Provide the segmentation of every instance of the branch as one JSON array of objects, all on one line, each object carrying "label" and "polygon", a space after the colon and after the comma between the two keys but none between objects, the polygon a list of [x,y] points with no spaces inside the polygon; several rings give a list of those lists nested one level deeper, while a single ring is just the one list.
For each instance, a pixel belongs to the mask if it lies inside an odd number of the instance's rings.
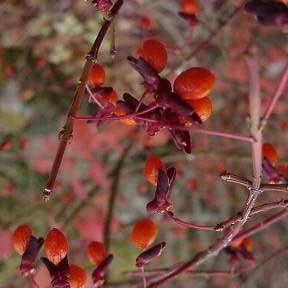
[{"label": "branch", "polygon": [[[274,202],[266,203],[260,205],[252,209],[250,214],[249,217],[258,214],[266,212],[272,209],[283,208],[284,208],[288,206],[288,200],[286,199],[287,200],[282,199],[282,200]],[[240,212],[238,213],[225,221],[224,221],[216,226],[215,229],[220,230],[226,229],[227,228],[233,225],[238,221],[240,221],[243,217],[243,216],[242,212]]]},{"label": "branch", "polygon": [[273,111],[277,102],[281,96],[281,94],[282,96],[287,85],[288,79],[288,61],[286,65],[285,69],[274,94],[270,100],[264,113],[261,120],[260,126],[260,130],[263,130],[265,127],[269,118]]},{"label": "branch", "polygon": [[222,238],[218,240],[209,248],[196,254],[196,256],[190,260],[178,266],[162,276],[148,284],[147,288],[156,288],[173,279],[180,274],[190,269],[193,269],[210,258],[216,255],[227,246],[238,233],[246,222],[260,192],[262,158],[262,134],[260,130],[258,130],[260,119],[260,83],[258,67],[258,63],[251,58],[247,59],[250,76],[250,89],[249,98],[251,123],[250,132],[254,139],[252,143],[252,155],[253,177],[252,188],[243,208],[243,218],[233,226],[227,234]]},{"label": "branch", "polygon": [[86,61],[80,78],[79,83],[76,89],[72,103],[68,111],[66,120],[64,125],[62,129],[59,134],[59,138],[60,142],[58,148],[51,170],[48,181],[44,189],[44,193],[43,197],[45,201],[49,200],[50,195],[54,187],[55,183],[59,170],[68,142],[71,140],[73,133],[74,120],[72,116],[76,114],[79,110],[84,95],[85,89],[87,82],[88,74],[93,63],[93,62],[97,61],[99,49],[110,26],[114,18],[117,14],[123,4],[123,0],[118,0],[114,5],[110,11],[101,28],[97,36],[91,49],[86,58]]},{"label": "branch", "polygon": [[233,241],[240,241],[255,234],[264,230],[268,228],[273,224],[279,221],[288,216],[288,209],[286,208],[281,211],[273,215],[264,221],[260,223],[255,225],[248,229],[238,234],[233,240]]}]

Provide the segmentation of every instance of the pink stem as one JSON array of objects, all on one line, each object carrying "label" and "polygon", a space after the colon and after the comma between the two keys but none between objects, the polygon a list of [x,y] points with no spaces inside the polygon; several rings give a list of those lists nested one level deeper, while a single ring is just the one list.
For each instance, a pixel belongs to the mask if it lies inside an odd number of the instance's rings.
[{"label": "pink stem", "polygon": [[282,76],[274,94],[270,100],[262,117],[260,125],[260,129],[263,130],[267,123],[268,119],[272,113],[275,106],[277,102],[283,93],[287,85],[288,79],[288,63],[287,63]]},{"label": "pink stem", "polygon": [[166,211],[165,215],[175,222],[177,224],[184,227],[198,230],[215,231],[215,226],[211,226],[199,225],[188,222],[185,221],[171,215],[171,213],[167,212]]},{"label": "pink stem", "polygon": [[203,134],[208,135],[215,136],[232,139],[234,140],[238,140],[251,143],[254,141],[252,137],[246,136],[245,135],[229,133],[211,130],[204,129],[193,127],[185,127],[174,125],[168,125],[170,126],[166,126],[166,128],[176,129],[178,130],[187,131],[191,131],[191,132]]}]

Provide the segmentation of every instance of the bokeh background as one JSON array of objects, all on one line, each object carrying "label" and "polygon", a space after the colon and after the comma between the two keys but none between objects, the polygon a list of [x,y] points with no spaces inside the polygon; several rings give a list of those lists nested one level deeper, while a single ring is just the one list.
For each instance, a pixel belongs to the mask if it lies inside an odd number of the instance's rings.
[{"label": "bokeh background", "polygon": [[[90,273],[93,268],[88,261],[85,249],[90,240],[102,241],[111,186],[118,191],[113,215],[110,251],[114,254],[115,260],[110,270],[109,281],[116,284],[127,280],[121,273],[135,269],[135,259],[139,252],[130,242],[131,229],[134,222],[147,216],[144,205],[153,197],[153,187],[145,181],[143,171],[146,158],[151,155],[158,156],[168,165],[174,165],[177,169],[177,180],[173,194],[175,214],[185,219],[204,224],[216,224],[239,210],[246,196],[241,187],[223,184],[219,179],[219,174],[226,170],[251,178],[250,146],[244,143],[192,133],[193,149],[192,155],[187,156],[177,150],[165,131],[152,138],[145,135],[141,127],[126,126],[119,122],[105,123],[98,131],[95,125],[77,121],[72,143],[68,147],[53,197],[46,205],[40,199],[57,147],[57,135],[69,106],[84,62],[84,58],[102,23],[102,17],[89,2],[82,0],[28,0],[18,1],[0,1],[0,236],[0,287],[30,287],[31,283],[18,275],[19,257],[12,250],[10,242],[11,233],[19,224],[28,223],[36,236],[45,235],[51,227],[60,227],[70,240],[70,261],[83,267]],[[128,64],[126,59],[128,55],[133,55],[146,37],[154,37],[166,44],[169,54],[169,64],[162,74],[172,81],[178,73],[189,67],[204,66],[214,72],[217,79],[216,86],[211,95],[213,103],[213,115],[203,126],[212,129],[248,134],[248,78],[245,58],[252,48],[256,48],[260,64],[263,107],[273,92],[287,60],[287,34],[278,27],[265,27],[258,25],[254,17],[242,11],[203,49],[192,60],[187,56],[205,39],[227,19],[241,1],[215,0],[200,0],[199,23],[195,28],[190,26],[178,16],[180,0],[127,0],[115,24],[115,31],[117,54],[112,58],[110,54],[112,33],[108,34],[101,48],[99,61],[105,68],[107,78],[106,85],[112,86],[120,96],[126,91],[140,98],[143,91],[141,80]],[[284,220],[263,233],[253,237],[253,254],[259,267],[234,278],[219,277],[205,278],[181,277],[168,287],[288,287],[287,263],[288,257],[285,248],[287,241],[287,225]],[[161,217],[152,217],[159,226],[158,240],[166,240],[168,244],[166,251],[152,266],[163,267],[191,257],[198,251],[209,246],[218,236],[213,232],[200,232],[181,228]],[[280,100],[265,132],[265,142],[273,143],[279,155],[278,167],[288,176],[287,136],[288,122],[288,91]],[[201,267],[207,270],[219,269],[226,270],[230,268],[227,255],[221,254]],[[44,267],[38,262],[36,280],[41,288],[49,287],[49,278]],[[93,115],[95,108],[86,97],[81,110],[82,115]],[[259,202],[284,198],[284,193],[261,195]],[[152,23],[151,29],[145,29],[141,23],[144,17],[149,17]],[[270,261],[263,261],[279,249],[284,250]],[[123,152],[128,146],[129,150],[124,159]],[[258,216],[253,221],[260,221],[264,216]],[[119,158],[125,161],[118,168]]]}]

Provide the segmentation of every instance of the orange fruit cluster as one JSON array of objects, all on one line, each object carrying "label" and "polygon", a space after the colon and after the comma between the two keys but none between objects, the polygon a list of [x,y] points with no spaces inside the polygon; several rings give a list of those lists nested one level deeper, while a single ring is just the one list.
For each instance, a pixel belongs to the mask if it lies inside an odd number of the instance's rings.
[{"label": "orange fruit cluster", "polygon": [[173,87],[175,93],[183,100],[191,106],[202,122],[206,121],[212,113],[212,105],[211,101],[207,96],[211,91],[214,85],[215,81],[215,77],[208,69],[201,67],[194,67],[184,71],[178,75],[174,82]]}]

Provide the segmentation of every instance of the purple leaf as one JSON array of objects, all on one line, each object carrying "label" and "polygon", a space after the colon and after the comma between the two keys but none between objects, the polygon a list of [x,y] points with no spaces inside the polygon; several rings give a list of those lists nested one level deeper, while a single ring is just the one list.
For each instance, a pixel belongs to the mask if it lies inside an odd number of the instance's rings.
[{"label": "purple leaf", "polygon": [[30,238],[28,246],[25,252],[22,257],[20,267],[20,271],[22,275],[26,277],[26,276],[30,275],[35,271],[34,267],[34,263],[41,247],[43,246],[44,240],[43,238],[38,238],[38,239],[32,235]]},{"label": "purple leaf", "polygon": [[68,260],[67,255],[57,266],[55,265],[46,258],[42,257],[41,260],[45,265],[47,268],[52,279],[51,284],[53,288],[70,288],[69,277],[70,270],[69,269]]},{"label": "purple leaf", "polygon": [[288,7],[283,3],[261,0],[250,0],[252,1],[248,1],[245,5],[245,10],[249,13],[254,14],[257,18],[258,22],[263,25],[272,25],[281,26],[288,23]]},{"label": "purple leaf", "polygon": [[192,150],[192,147],[190,133],[187,131],[182,131],[174,129],[173,128],[170,132],[173,138],[175,144],[178,149],[187,153],[187,154],[191,154]]},{"label": "purple leaf", "polygon": [[146,209],[148,213],[155,214],[162,213],[166,211],[170,211],[172,208],[172,204],[170,201],[171,188],[171,184],[169,184],[173,182],[173,173],[171,169],[169,173],[170,173],[171,178],[172,176],[171,181],[166,171],[160,170],[159,169],[158,175],[156,192],[155,193],[154,199],[151,201],[146,205]]},{"label": "purple leaf", "polygon": [[199,22],[199,21],[195,14],[193,14],[193,15],[182,12],[179,12],[178,15],[183,19],[191,26],[196,26]]},{"label": "purple leaf", "polygon": [[280,174],[275,167],[271,165],[269,161],[268,161],[264,158],[262,162],[262,167],[264,176],[267,178],[270,183],[278,183],[282,180],[286,181],[285,180]]},{"label": "purple leaf", "polygon": [[104,277],[107,271],[109,266],[111,263],[113,259],[113,255],[111,254],[110,254],[103,260],[93,272],[92,274],[92,278],[94,286],[92,287],[96,288],[103,287],[104,281]]},{"label": "purple leaf", "polygon": [[158,90],[162,79],[161,78],[155,70],[146,62],[141,58],[137,59],[131,56],[128,56],[127,58],[129,63],[143,78],[146,84],[154,90]]},{"label": "purple leaf", "polygon": [[166,242],[162,242],[158,244],[143,252],[136,258],[136,266],[140,268],[150,263],[152,260],[161,255],[166,246]]}]

